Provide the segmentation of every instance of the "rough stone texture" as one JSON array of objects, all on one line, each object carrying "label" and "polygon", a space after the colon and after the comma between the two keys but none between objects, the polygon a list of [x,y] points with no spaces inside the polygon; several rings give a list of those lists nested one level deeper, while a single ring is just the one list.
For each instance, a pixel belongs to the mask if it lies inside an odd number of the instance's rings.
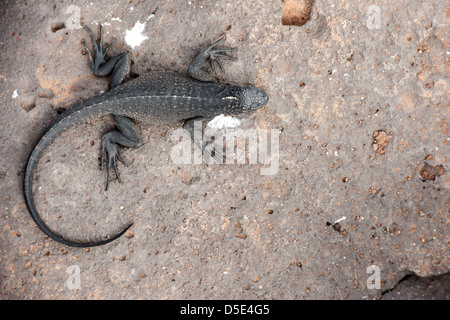
[{"label": "rough stone texture", "polygon": [[[449,93],[449,34],[450,10],[443,1],[379,1],[368,11],[367,1],[338,2],[329,0],[315,1],[309,21],[301,27],[281,25],[282,1],[135,1],[110,1],[107,8],[90,1],[3,1],[1,5],[0,113],[2,145],[0,152],[0,299],[95,299],[118,298],[183,299],[187,298],[244,299],[378,299],[408,273],[425,277],[449,272]],[[109,235],[132,220],[135,224],[126,236],[104,247],[83,250],[62,246],[46,238],[32,221],[25,208],[21,188],[23,167],[35,141],[56,116],[75,102],[107,89],[107,80],[92,76],[79,39],[88,37],[82,30],[70,28],[68,5],[78,6],[83,20],[92,26],[96,21],[104,24],[105,41],[117,40],[110,54],[128,51],[134,62],[130,70],[136,75],[163,68],[185,71],[196,50],[226,34],[226,45],[237,48],[237,62],[226,62],[226,73],[216,73],[219,80],[241,84],[252,83],[264,89],[271,97],[268,106],[244,118],[240,128],[279,129],[279,172],[273,176],[260,174],[264,164],[196,165],[176,165],[170,158],[175,143],[170,138],[174,126],[139,127],[145,142],[139,149],[121,151],[130,168],[120,167],[123,183],[112,182],[109,192],[104,192],[105,173],[98,171],[100,136],[112,126],[109,117],[86,123],[66,132],[49,148],[40,162],[34,196],[41,214],[55,230],[80,240]],[[133,49],[124,42],[124,34],[138,22],[146,23],[144,33],[149,38]],[[375,265],[381,269],[381,289],[368,289],[368,267]],[[433,180],[424,179],[419,174],[425,164],[445,170]],[[72,288],[70,274],[80,269],[80,289]],[[383,133],[383,142],[379,146],[374,132]]]},{"label": "rough stone texture", "polygon": [[448,273],[443,275],[423,278],[415,276],[405,276],[393,289],[383,293],[382,300],[450,300],[450,274]]}]

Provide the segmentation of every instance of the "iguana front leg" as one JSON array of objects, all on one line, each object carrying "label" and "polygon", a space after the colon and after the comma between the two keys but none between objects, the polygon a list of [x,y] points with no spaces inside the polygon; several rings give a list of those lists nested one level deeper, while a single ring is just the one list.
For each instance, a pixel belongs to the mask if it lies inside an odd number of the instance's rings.
[{"label": "iguana front leg", "polygon": [[221,70],[224,71],[220,58],[224,58],[235,61],[236,60],[225,53],[237,50],[233,48],[217,48],[215,47],[225,39],[222,37],[213,44],[201,50],[198,55],[194,58],[190,64],[188,72],[191,77],[195,79],[203,82],[207,82],[214,81],[214,78],[207,72],[201,69],[205,63],[209,60],[212,69],[214,69],[214,61],[218,64]]},{"label": "iguana front leg", "polygon": [[[225,39],[222,37],[211,45],[204,48],[200,51],[190,64],[188,72],[191,77],[202,82],[208,82],[215,81],[211,74],[202,69],[203,65],[209,61],[212,69],[214,70],[214,63],[217,63],[222,71],[224,72],[224,68],[220,59],[223,58],[234,61],[234,58],[225,53],[237,50],[233,48],[217,48],[215,47]],[[196,139],[195,128],[196,130],[195,123],[200,122],[201,124],[198,129],[201,129],[201,137],[203,137],[204,130],[209,122],[213,118],[197,117],[184,121],[183,128],[188,131],[191,138],[197,146],[201,149],[207,163],[224,163],[224,156],[222,150],[217,150],[214,145],[213,141],[206,141]]]}]

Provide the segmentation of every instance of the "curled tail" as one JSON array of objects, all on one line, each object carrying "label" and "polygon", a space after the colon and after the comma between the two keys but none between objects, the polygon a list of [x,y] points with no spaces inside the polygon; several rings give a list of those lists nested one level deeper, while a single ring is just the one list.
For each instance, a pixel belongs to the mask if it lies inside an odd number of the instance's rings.
[{"label": "curled tail", "polygon": [[107,239],[94,242],[80,242],[67,239],[51,230],[48,226],[42,219],[36,209],[32,193],[32,187],[33,175],[43,151],[50,145],[59,134],[69,127],[77,123],[87,119],[97,117],[109,113],[108,110],[104,109],[97,105],[97,108],[89,107],[81,108],[81,107],[70,110],[62,116],[62,118],[49,128],[36,145],[30,155],[26,164],[23,185],[24,196],[26,204],[30,214],[34,221],[42,231],[52,239],[67,246],[80,247],[90,247],[103,245],[113,241],[123,235],[133,224],[130,224],[117,234]]}]

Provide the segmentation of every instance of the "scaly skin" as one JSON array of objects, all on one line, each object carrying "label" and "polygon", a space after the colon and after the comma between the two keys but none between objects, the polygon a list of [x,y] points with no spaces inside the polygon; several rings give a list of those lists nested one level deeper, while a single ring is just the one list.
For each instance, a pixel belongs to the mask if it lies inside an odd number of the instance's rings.
[{"label": "scaly skin", "polygon": [[[112,166],[120,182],[116,164],[117,160],[126,165],[117,152],[117,144],[127,147],[138,147],[142,142],[130,119],[136,119],[154,122],[171,122],[182,121],[186,124],[198,119],[205,122],[220,114],[238,114],[260,108],[268,102],[268,97],[264,92],[254,87],[244,87],[219,84],[205,71],[200,68],[209,60],[212,66],[215,61],[223,69],[219,58],[233,59],[225,53],[234,49],[216,49],[222,38],[212,45],[201,50],[189,66],[189,76],[173,72],[157,72],[144,75],[122,84],[129,71],[129,57],[125,52],[107,60],[106,56],[109,46],[104,49],[101,40],[98,43],[90,29],[82,23],[82,25],[89,33],[94,44],[95,58],[83,40],[83,43],[89,55],[91,70],[98,76],[105,76],[111,74],[109,91],[101,95],[86,100],[65,112],[44,134],[31,152],[25,169],[24,180],[24,195],[27,207],[32,218],[42,231],[55,241],[69,246],[80,247],[89,247],[102,245],[117,239],[130,228],[131,224],[115,235],[107,239],[94,242],[83,242],[67,239],[51,230],[41,218],[35,207],[32,192],[33,176],[42,153],[54,140],[57,136],[70,127],[90,119],[112,114],[118,129],[105,134],[102,139],[102,169],[106,153],[108,153],[106,190],[110,181],[110,170]],[[184,126],[188,129],[192,126]]]}]

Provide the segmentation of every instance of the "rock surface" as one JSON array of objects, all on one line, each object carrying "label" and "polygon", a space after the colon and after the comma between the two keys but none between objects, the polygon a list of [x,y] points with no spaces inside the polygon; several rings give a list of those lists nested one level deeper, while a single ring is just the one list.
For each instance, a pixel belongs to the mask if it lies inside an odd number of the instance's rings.
[{"label": "rock surface", "polygon": [[[2,145],[0,152],[0,299],[138,299],[378,299],[408,274],[426,277],[448,273],[449,269],[449,98],[449,37],[450,8],[442,1],[377,1],[374,7],[363,1],[339,2],[328,0],[314,1],[308,22],[300,26],[282,25],[282,1],[128,1],[110,0],[107,7],[88,1],[25,1],[1,3],[0,113]],[[106,246],[84,250],[66,247],[46,238],[29,217],[22,196],[22,172],[30,151],[46,126],[73,103],[107,89],[107,79],[92,76],[80,40],[89,37],[72,22],[78,15],[97,32],[96,23],[103,23],[106,42],[117,40],[110,53],[129,52],[133,62],[131,69],[134,76],[162,68],[184,71],[198,49],[226,34],[225,45],[237,48],[237,62],[225,62],[226,73],[217,72],[217,80],[240,84],[253,83],[270,94],[268,106],[241,118],[240,129],[257,129],[279,137],[279,165],[274,175],[261,174],[268,165],[262,161],[219,165],[173,163],[171,155],[176,142],[169,138],[177,126],[139,126],[145,144],[136,150],[121,150],[130,167],[120,167],[122,183],[114,181],[104,193],[105,173],[98,170],[100,137],[113,126],[109,117],[77,126],[60,136],[41,159],[34,191],[39,212],[52,228],[77,240],[108,236],[133,220],[134,226],[124,237]],[[430,179],[419,175],[425,164],[441,172]],[[141,33],[133,39],[133,29]]]}]

